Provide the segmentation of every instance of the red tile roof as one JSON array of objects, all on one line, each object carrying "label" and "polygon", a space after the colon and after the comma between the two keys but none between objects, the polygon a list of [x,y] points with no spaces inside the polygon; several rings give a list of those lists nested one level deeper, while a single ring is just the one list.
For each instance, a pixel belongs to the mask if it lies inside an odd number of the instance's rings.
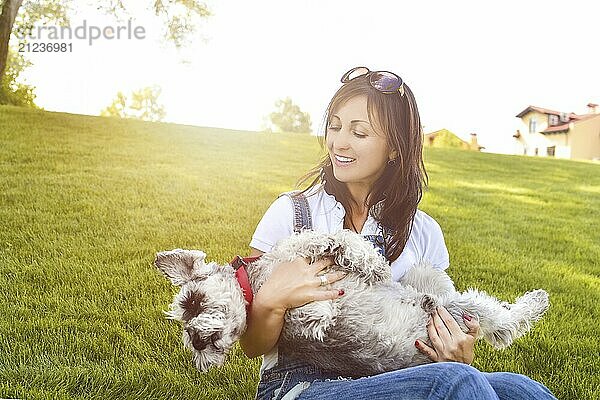
[{"label": "red tile roof", "polygon": [[[531,111],[536,111],[544,114],[548,114],[560,116],[563,112],[548,109],[540,107],[530,105],[518,114],[517,113],[516,117],[521,118],[525,115]],[[568,113],[570,119],[577,119],[580,117],[576,114],[571,112],[572,113]]]},{"label": "red tile roof", "polygon": [[569,123],[565,123],[565,124],[553,126],[549,126],[546,130],[539,132],[543,134],[548,133],[552,133],[565,132],[569,130]]},{"label": "red tile roof", "polygon": [[[549,133],[568,132],[570,123],[564,123],[560,125],[550,126],[545,130],[540,132],[541,134]],[[600,114],[588,114],[584,115],[577,115],[571,123],[575,123],[595,117],[600,116]]]}]

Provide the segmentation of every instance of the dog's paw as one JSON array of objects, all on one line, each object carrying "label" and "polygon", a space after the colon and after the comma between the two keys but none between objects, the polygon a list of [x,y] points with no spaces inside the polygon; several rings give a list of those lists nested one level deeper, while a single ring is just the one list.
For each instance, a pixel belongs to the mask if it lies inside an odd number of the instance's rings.
[{"label": "dog's paw", "polygon": [[429,295],[424,295],[421,299],[420,305],[421,307],[426,313],[431,314],[435,312],[437,307],[437,303],[436,299]]}]

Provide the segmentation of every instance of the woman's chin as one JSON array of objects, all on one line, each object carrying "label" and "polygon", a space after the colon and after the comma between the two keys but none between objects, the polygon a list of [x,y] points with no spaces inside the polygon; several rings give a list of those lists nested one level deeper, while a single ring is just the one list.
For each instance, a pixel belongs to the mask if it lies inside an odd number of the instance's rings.
[{"label": "woman's chin", "polygon": [[347,174],[341,173],[343,174],[335,174],[334,172],[334,176],[339,182],[346,183],[346,184],[354,182],[354,181],[351,176],[350,176]]},{"label": "woman's chin", "polygon": [[334,166],[333,173],[334,177],[339,181],[342,182],[346,182],[347,178],[348,178],[346,173],[342,172],[336,171],[336,169]]}]

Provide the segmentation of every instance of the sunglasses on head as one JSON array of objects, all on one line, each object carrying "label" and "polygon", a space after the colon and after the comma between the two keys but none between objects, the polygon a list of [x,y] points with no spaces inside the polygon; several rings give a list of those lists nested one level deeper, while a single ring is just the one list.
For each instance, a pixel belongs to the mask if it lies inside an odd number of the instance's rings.
[{"label": "sunglasses on head", "polygon": [[355,67],[344,74],[341,79],[341,83],[346,83],[356,78],[367,75],[370,85],[374,88],[383,93],[388,94],[399,92],[402,97],[404,94],[404,81],[397,75],[388,71],[371,71],[366,67]]}]

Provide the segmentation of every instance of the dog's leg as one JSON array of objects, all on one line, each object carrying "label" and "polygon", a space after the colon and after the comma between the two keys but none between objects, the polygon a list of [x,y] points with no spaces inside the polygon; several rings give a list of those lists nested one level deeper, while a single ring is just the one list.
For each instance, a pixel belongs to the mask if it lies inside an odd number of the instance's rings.
[{"label": "dog's leg", "polygon": [[360,276],[362,282],[371,285],[378,283],[391,281],[391,269],[387,260],[375,249],[371,243],[366,240],[360,235],[348,230],[342,230],[333,235],[333,244],[330,251],[334,257],[336,263],[342,271]]},{"label": "dog's leg", "polygon": [[421,293],[433,295],[437,297],[442,296],[448,296],[453,294],[456,292],[451,278],[442,270],[434,268],[430,263],[425,262],[421,262],[416,264],[406,272],[400,281],[401,284],[408,285],[412,287]]},{"label": "dog's leg", "polygon": [[335,319],[339,311],[337,306],[334,301],[330,300],[312,302],[300,307],[290,309],[286,312],[285,319],[285,325],[294,327],[294,331],[289,331],[284,328],[284,332],[281,333],[285,336],[298,336],[305,339],[323,341],[329,327],[335,323]]},{"label": "dog's leg", "polygon": [[513,341],[527,333],[535,322],[539,320],[549,307],[548,293],[540,289],[529,292],[518,298],[514,304],[508,305],[485,293],[470,288],[467,292],[456,295],[446,306],[457,321],[464,327],[462,319],[462,312],[478,318],[480,326],[480,335],[496,348],[504,348],[510,345]]}]

